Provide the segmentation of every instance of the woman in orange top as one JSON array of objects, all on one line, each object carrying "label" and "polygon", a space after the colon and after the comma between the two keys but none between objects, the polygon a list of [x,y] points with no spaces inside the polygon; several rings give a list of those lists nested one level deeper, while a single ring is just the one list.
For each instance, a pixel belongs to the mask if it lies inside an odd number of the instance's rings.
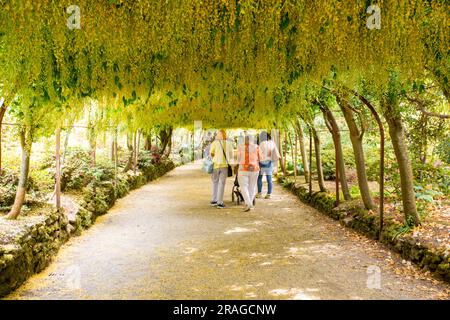
[{"label": "woman in orange top", "polygon": [[254,139],[250,136],[246,135],[244,139],[244,143],[238,146],[238,163],[239,165],[238,180],[241,192],[243,196],[246,205],[243,211],[247,212],[253,209],[255,205],[253,205],[256,193],[256,186],[260,168],[259,167],[259,162],[261,158],[261,152],[258,145],[254,143]]}]

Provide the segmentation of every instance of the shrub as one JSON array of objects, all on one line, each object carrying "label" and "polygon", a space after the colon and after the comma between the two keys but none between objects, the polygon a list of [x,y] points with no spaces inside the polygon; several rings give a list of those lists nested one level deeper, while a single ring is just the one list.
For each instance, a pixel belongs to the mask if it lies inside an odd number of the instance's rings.
[{"label": "shrub", "polygon": [[447,137],[449,138],[443,140],[436,148],[436,153],[440,158],[443,161],[448,164],[450,164],[450,137]]},{"label": "shrub", "polygon": [[441,192],[446,195],[450,195],[450,167],[439,164],[431,164],[413,163],[413,168],[414,176],[419,185],[424,189],[427,190],[433,189]]},{"label": "shrub", "polygon": [[62,170],[61,181],[61,186],[62,190],[80,190],[88,184],[92,178],[91,174],[90,176],[91,160],[89,154],[81,148],[71,148],[67,151],[66,155]]}]

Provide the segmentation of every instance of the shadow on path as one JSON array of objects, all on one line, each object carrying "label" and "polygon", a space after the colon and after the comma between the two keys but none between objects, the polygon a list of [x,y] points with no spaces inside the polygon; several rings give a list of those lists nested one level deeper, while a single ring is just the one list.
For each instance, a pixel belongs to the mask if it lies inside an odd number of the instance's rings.
[{"label": "shadow on path", "polygon": [[[210,193],[210,176],[201,172],[199,163],[180,167],[118,201],[108,214],[98,219],[95,225],[78,237],[70,240],[61,250],[50,267],[29,279],[22,287],[7,298],[12,299],[312,299],[415,299],[448,298],[449,286],[436,280],[429,279],[428,275],[407,264],[377,243],[344,228],[334,221],[305,205],[288,192],[275,185],[274,196],[269,200],[259,200],[255,211],[246,214],[230,202],[226,202],[227,208],[221,210],[209,207]],[[232,178],[228,179],[225,198],[231,199]],[[380,283],[373,271],[380,271]]]}]

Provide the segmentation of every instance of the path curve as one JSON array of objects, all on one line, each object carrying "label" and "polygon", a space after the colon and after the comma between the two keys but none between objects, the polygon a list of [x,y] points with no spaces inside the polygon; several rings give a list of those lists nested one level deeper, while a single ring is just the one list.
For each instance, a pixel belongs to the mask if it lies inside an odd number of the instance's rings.
[{"label": "path curve", "polygon": [[[240,208],[226,201],[227,209],[220,210],[208,207],[210,183],[209,176],[201,172],[199,163],[195,163],[176,168],[165,176],[135,191],[117,202],[107,215],[100,217],[94,226],[62,247],[54,262],[45,270],[29,279],[23,286],[10,295],[7,299],[414,299],[449,298],[449,285],[431,278],[427,274],[408,264],[376,242],[359,235],[304,204],[279,186],[275,186],[274,195],[271,200],[258,200],[255,212],[243,213]],[[229,200],[231,196],[232,177],[227,183],[225,198]]]}]

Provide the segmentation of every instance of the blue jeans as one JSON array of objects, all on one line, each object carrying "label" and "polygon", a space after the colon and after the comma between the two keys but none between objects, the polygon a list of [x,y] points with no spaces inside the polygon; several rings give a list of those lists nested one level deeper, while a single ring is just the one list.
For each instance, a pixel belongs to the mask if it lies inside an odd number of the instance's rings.
[{"label": "blue jeans", "polygon": [[[268,186],[268,192],[266,193],[270,194],[272,193],[273,185],[272,179],[272,175],[265,175],[266,177],[267,182]],[[258,189],[258,193],[260,193],[262,192],[263,180],[263,175],[260,173],[258,177],[257,184]]]}]

